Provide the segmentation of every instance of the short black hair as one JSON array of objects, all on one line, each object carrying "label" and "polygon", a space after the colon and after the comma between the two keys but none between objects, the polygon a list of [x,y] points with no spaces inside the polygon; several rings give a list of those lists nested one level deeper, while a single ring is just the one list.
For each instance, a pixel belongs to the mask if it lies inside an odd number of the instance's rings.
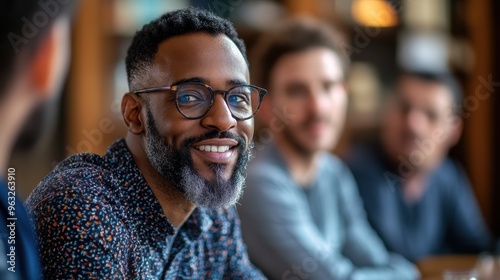
[{"label": "short black hair", "polygon": [[419,70],[413,70],[401,69],[400,68],[398,78],[409,77],[413,77],[420,80],[427,82],[433,83],[437,83],[446,87],[450,91],[452,99],[454,111],[458,105],[462,103],[463,95],[462,87],[454,75],[448,72],[444,72]]},{"label": "short black hair", "polygon": [[225,19],[221,18],[206,10],[190,7],[190,8],[173,11],[165,14],[149,23],[136,33],[128,50],[126,60],[126,67],[128,82],[130,88],[134,77],[141,70],[152,63],[157,52],[159,44],[164,41],[175,36],[198,32],[204,32],[213,35],[218,35],[223,34],[233,41],[246,60],[246,51],[244,43],[239,37],[232,23]]},{"label": "short black hair", "polygon": [[279,25],[273,30],[262,35],[258,40],[252,51],[250,65],[251,71],[252,83],[256,84],[265,88],[269,87],[270,74],[277,61],[283,56],[287,54],[300,52],[317,47],[324,47],[330,49],[338,55],[343,65],[344,70],[346,70],[349,60],[348,56],[343,47],[345,41],[343,36],[336,30],[328,24],[308,18],[292,18]]},{"label": "short black hair", "polygon": [[22,57],[31,56],[37,49],[39,43],[56,19],[62,16],[70,16],[77,5],[79,1],[75,0],[2,0],[0,3],[0,60],[2,64],[0,68],[0,98],[4,91],[9,86],[9,82],[12,78],[16,61]]}]

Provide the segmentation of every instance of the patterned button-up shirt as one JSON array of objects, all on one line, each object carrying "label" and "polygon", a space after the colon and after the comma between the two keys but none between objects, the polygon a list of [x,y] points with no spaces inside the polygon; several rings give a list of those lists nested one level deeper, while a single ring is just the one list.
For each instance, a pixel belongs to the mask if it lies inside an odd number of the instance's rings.
[{"label": "patterned button-up shirt", "polygon": [[248,260],[246,248],[241,239],[239,219],[234,208],[216,211],[197,207],[180,229],[169,253],[166,238],[174,233],[174,228],[165,216],[159,203],[133,159],[123,139],[113,143],[104,156],[86,153],[73,156],[60,163],[37,187],[26,202],[37,231],[45,277],[51,279],[252,279],[264,278]]}]

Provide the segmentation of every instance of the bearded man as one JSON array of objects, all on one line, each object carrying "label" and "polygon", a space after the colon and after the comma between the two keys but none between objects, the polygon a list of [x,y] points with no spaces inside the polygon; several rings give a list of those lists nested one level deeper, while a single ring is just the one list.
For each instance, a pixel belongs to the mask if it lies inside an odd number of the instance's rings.
[{"label": "bearded man", "polygon": [[208,12],[190,8],[168,13],[153,21],[137,32],[128,51],[126,62],[130,91],[122,99],[122,115],[128,131],[127,136],[111,145],[105,155],[81,154],[70,157],[61,163],[39,185],[29,198],[28,204],[39,232],[39,241],[45,273],[51,278],[129,279],[262,279],[261,273],[250,264],[240,233],[238,216],[232,206],[240,197],[244,181],[243,173],[252,148],[253,118],[266,91],[248,83],[249,77],[244,44],[238,37],[231,23]]}]

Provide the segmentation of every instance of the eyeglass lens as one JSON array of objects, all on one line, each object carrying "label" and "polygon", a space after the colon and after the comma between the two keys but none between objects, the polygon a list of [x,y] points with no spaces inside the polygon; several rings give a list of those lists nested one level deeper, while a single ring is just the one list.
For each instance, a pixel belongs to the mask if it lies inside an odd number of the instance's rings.
[{"label": "eyeglass lens", "polygon": [[[210,108],[213,96],[209,88],[202,85],[194,84],[187,84],[179,87],[177,91],[177,105],[182,114],[191,118],[196,118],[205,115]],[[260,98],[258,89],[248,86],[243,85],[232,88],[226,95],[226,102],[230,110],[234,117],[243,119],[248,118],[256,112],[259,106],[259,102]]]}]

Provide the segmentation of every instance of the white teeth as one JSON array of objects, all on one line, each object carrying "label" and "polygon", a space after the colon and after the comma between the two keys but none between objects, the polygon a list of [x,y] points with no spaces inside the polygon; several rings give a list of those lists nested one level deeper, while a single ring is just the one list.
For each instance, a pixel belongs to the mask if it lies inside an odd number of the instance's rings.
[{"label": "white teeth", "polygon": [[218,146],[217,151],[218,152],[222,152],[226,151],[226,147],[224,146]]},{"label": "white teeth", "polygon": [[202,151],[219,152],[225,152],[229,150],[229,146],[225,145],[227,146],[206,145],[200,145],[202,146],[197,146],[196,148]]}]

